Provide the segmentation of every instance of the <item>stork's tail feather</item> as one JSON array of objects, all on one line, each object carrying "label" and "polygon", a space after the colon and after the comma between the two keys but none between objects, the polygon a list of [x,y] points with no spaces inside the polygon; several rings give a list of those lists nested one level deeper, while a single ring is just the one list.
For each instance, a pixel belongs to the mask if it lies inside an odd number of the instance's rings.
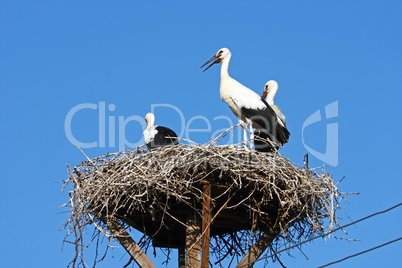
[{"label": "stork's tail feather", "polygon": [[278,130],[278,132],[279,140],[282,145],[288,142],[289,140],[290,132],[286,129],[288,128],[284,127],[281,126]]}]

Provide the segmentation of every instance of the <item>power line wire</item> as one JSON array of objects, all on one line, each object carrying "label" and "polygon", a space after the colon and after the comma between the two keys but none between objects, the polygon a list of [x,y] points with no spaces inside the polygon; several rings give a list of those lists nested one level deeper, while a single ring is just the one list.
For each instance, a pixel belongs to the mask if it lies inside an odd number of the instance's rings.
[{"label": "power line wire", "polygon": [[398,204],[393,206],[385,210],[374,213],[345,225],[339,227],[321,235],[313,237],[309,239],[296,244],[287,248],[278,251],[271,255],[262,257],[256,260],[243,265],[238,267],[244,267],[254,263],[258,261],[272,257],[282,252],[292,249],[301,245],[305,243],[309,242],[318,238],[323,237],[339,230],[350,226],[378,215],[381,214],[385,213],[402,205],[402,202]]},{"label": "power line wire", "polygon": [[400,237],[398,238],[380,245],[366,250],[352,255],[346,257],[336,261],[326,264],[317,268],[321,268],[329,266],[333,264],[335,264],[343,261],[350,258],[363,254],[368,252],[379,248],[390,244],[398,241],[402,239],[402,237]]}]

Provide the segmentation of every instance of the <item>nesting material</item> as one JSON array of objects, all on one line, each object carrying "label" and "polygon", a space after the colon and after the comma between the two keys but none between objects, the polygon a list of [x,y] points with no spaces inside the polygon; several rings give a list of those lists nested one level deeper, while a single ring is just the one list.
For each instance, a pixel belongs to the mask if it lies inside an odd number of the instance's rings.
[{"label": "nesting material", "polygon": [[160,148],[148,153],[140,148],[134,151],[109,154],[83,162],[74,168],[69,168],[69,177],[64,186],[70,193],[69,201],[65,204],[69,209],[69,215],[65,226],[68,231],[65,239],[76,245],[77,254],[74,263],[83,253],[82,248],[85,244],[82,233],[89,224],[95,226],[95,236],[100,237],[104,235],[109,238],[110,234],[104,223],[104,219],[111,217],[117,220],[126,227],[132,227],[142,232],[145,236],[138,242],[145,251],[151,244],[156,247],[182,248],[185,243],[185,233],[186,223],[189,215],[202,215],[202,204],[205,199],[202,190],[204,184],[211,184],[212,193],[212,222],[210,226],[211,238],[211,252],[219,262],[227,256],[242,256],[263,233],[271,233],[275,238],[271,245],[272,250],[276,246],[299,241],[338,226],[336,213],[341,196],[331,176],[324,171],[313,171],[306,167],[299,167],[280,154],[271,155],[257,152],[235,145],[224,146],[184,144]]}]

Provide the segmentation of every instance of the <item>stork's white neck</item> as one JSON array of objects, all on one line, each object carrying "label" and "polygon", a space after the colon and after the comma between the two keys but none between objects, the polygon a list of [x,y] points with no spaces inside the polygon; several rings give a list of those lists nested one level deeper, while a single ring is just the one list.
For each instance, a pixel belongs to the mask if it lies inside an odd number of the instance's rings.
[{"label": "stork's white neck", "polygon": [[221,63],[221,68],[220,91],[220,95],[221,99],[227,102],[227,100],[229,97],[230,84],[231,84],[229,75],[228,70],[231,57],[231,55],[229,55],[229,56],[223,59]]},{"label": "stork's white neck", "polygon": [[154,128],[155,118],[151,117],[147,123],[147,127],[146,127],[148,130]]},{"label": "stork's white neck", "polygon": [[228,70],[231,57],[232,56],[227,56],[229,57],[224,58],[221,63],[221,79],[224,78],[230,77],[229,76]]},{"label": "stork's white neck", "polygon": [[267,95],[267,96],[266,100],[268,104],[272,106],[273,104],[274,106],[274,98],[276,94],[276,92],[272,91],[270,91]]},{"label": "stork's white neck", "polygon": [[273,104],[274,106],[274,99],[276,94],[278,90],[278,87],[276,86],[272,86],[274,87],[271,87],[267,95],[267,99],[266,100],[268,104],[272,106]]}]

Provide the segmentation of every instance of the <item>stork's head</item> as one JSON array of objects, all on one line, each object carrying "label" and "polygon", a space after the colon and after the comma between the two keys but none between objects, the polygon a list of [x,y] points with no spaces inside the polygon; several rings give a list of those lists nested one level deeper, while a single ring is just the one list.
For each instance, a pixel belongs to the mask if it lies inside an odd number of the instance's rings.
[{"label": "stork's head", "polygon": [[269,93],[275,96],[276,92],[277,92],[279,87],[277,82],[274,80],[269,80],[265,85],[263,94],[262,94],[261,98],[264,99],[266,98]]},{"label": "stork's head", "polygon": [[229,49],[227,48],[221,48],[214,56],[203,65],[200,67],[202,68],[206,65],[212,61],[213,61],[204,71],[204,72],[208,69],[213,65],[216,63],[221,63],[223,60],[231,57],[231,53]]},{"label": "stork's head", "polygon": [[153,126],[155,122],[155,117],[153,113],[147,113],[145,117],[145,123],[146,121],[147,128]]}]

